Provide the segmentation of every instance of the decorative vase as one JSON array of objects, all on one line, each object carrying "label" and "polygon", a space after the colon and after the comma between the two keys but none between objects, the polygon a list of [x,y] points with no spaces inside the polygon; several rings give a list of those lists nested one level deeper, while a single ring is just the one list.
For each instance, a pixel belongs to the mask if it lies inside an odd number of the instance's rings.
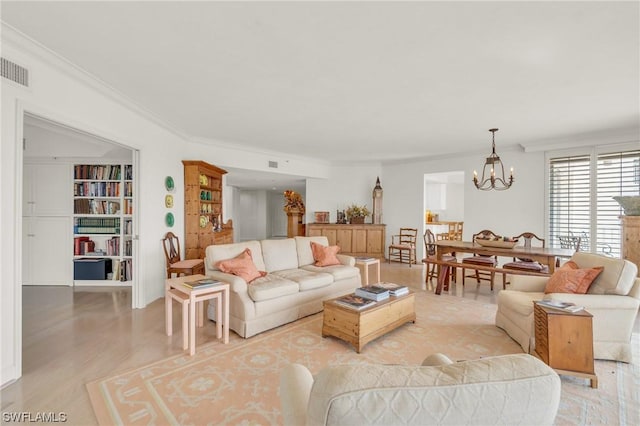
[{"label": "decorative vase", "polygon": [[640,196],[615,196],[611,197],[618,202],[623,209],[626,216],[640,216]]},{"label": "decorative vase", "polygon": [[350,223],[353,224],[364,224],[365,217],[363,216],[352,216],[350,219]]}]

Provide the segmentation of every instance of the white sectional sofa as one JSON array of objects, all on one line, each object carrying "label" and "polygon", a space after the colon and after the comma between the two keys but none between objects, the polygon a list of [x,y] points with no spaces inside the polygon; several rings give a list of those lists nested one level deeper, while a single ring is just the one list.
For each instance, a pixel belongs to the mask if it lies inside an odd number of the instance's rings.
[{"label": "white sectional sofa", "polygon": [[[353,257],[337,254],[341,264],[323,267],[315,267],[311,246],[311,241],[327,246],[328,242],[327,237],[294,237],[294,238],[252,241],[231,244],[211,245],[206,248],[205,267],[205,275],[230,283],[231,289],[230,298],[229,327],[239,335],[246,338],[309,315],[322,311],[324,300],[350,293],[361,286],[360,272]],[[221,272],[217,266],[218,262],[236,257],[246,249],[250,249],[254,263],[259,271],[266,271],[268,275],[256,279],[249,284],[238,276]],[[208,313],[209,318],[215,319],[215,307],[210,305]]]}]

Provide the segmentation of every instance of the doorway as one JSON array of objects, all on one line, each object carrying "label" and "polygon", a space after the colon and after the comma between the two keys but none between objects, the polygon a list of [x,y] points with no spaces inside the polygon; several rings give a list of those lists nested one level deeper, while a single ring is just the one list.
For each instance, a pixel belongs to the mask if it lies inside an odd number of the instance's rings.
[{"label": "doorway", "polygon": [[[134,171],[130,184],[134,195],[138,193],[139,154],[136,150],[113,141],[31,112],[20,109],[19,113],[22,118],[18,133],[19,147],[18,162],[22,167],[16,179],[16,189],[21,196],[17,216],[17,229],[22,230],[22,249],[16,259],[17,269],[21,272],[16,284],[18,292],[22,295],[24,285],[39,286],[27,291],[42,293],[47,301],[58,300],[75,306],[77,292],[103,292],[112,300],[117,297],[127,297],[132,307],[137,306],[140,289],[137,270],[129,286],[83,288],[74,286],[73,262],[74,250],[74,164],[85,163],[130,163]],[[131,258],[134,265],[138,265],[137,211],[129,217],[135,231],[130,236]],[[18,334],[22,335],[24,314],[28,314],[21,296],[16,307],[14,320],[17,324]],[[23,341],[16,342],[16,357],[21,360],[25,359],[27,348],[33,346],[34,341],[30,340],[27,347]],[[30,364],[21,362],[19,369],[21,377],[23,366],[28,369]],[[40,252],[29,252],[34,248]]]},{"label": "doorway", "polygon": [[[448,231],[448,225],[439,223],[446,222],[464,222],[464,171],[452,171],[446,172],[424,174],[424,196],[423,208],[424,216],[422,233],[425,233],[428,227],[436,234]],[[428,216],[429,216],[432,222],[428,222]]]}]

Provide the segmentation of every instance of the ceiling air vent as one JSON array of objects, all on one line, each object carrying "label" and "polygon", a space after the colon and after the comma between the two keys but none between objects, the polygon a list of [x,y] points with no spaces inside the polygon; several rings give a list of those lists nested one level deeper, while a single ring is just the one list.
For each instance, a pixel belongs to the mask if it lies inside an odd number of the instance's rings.
[{"label": "ceiling air vent", "polygon": [[0,68],[1,76],[16,83],[20,84],[26,87],[29,87],[29,73],[27,69],[12,62],[4,58],[0,58]]},{"label": "ceiling air vent", "polygon": [[278,168],[278,163],[275,161],[269,161],[268,163],[268,167],[271,168]]}]

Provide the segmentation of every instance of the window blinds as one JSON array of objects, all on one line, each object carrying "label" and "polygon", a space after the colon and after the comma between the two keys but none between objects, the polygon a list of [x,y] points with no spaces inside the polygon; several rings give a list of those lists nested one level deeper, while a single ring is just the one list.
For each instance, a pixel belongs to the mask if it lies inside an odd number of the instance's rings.
[{"label": "window blinds", "polygon": [[612,197],[620,195],[625,196],[640,195],[640,150],[619,152],[556,157],[549,160],[549,246],[560,247],[560,236],[582,236],[581,250],[591,251],[616,257],[621,255],[621,230],[619,217],[623,212],[620,206]]}]

